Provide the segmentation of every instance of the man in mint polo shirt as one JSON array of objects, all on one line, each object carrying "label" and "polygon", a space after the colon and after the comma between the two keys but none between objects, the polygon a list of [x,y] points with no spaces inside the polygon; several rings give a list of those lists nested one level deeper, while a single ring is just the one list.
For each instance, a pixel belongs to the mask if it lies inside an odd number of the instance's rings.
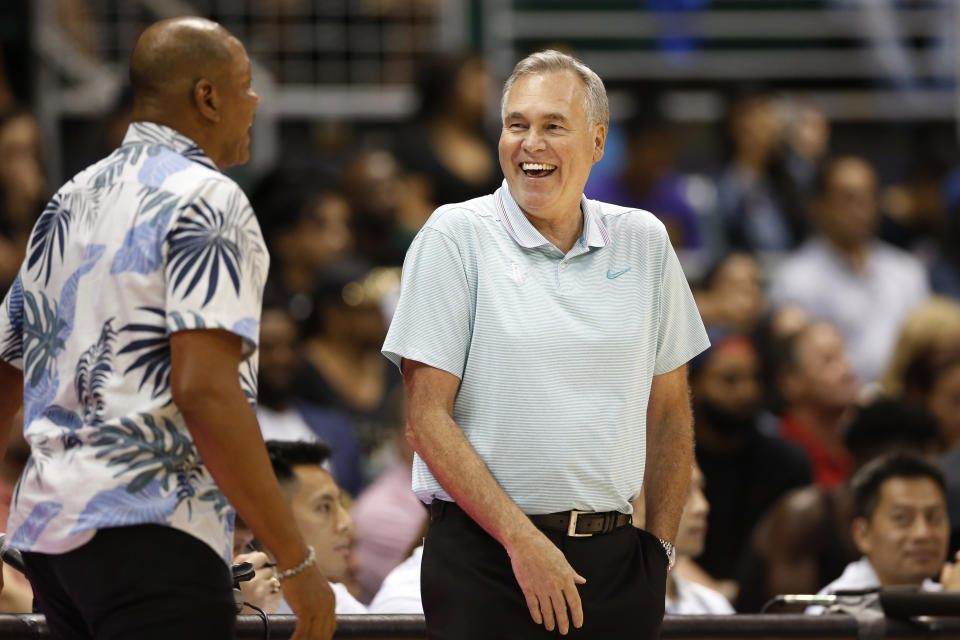
[{"label": "man in mint polo shirt", "polygon": [[[602,158],[609,117],[606,93],[600,78],[578,60],[554,51],[541,51],[521,61],[504,85],[499,159],[506,181],[493,195],[440,207],[419,233],[406,256],[400,299],[383,351],[404,372],[408,412],[407,436],[415,449],[413,488],[432,511],[423,557],[421,587],[429,639],[556,637],[556,631],[580,638],[656,638],[663,615],[665,580],[690,476],[693,447],[685,363],[709,344],[688,286],[663,225],[648,212],[587,200],[582,193],[593,163]],[[630,527],[630,503],[645,488],[646,531]]]}]

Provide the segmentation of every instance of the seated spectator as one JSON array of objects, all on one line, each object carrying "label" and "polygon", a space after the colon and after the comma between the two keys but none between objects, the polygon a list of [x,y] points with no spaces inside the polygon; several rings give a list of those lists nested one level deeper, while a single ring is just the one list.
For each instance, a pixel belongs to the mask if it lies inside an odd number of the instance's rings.
[{"label": "seated spectator", "polygon": [[355,496],[364,484],[357,438],[346,414],[336,409],[320,406],[293,395],[296,373],[301,364],[300,353],[302,346],[297,325],[290,314],[285,298],[268,289],[265,295],[260,327],[258,398],[256,412],[264,440],[326,442],[334,448],[329,460],[330,469],[338,486]]},{"label": "seated spectator", "polygon": [[326,267],[346,257],[354,247],[352,212],[345,196],[335,189],[317,184],[318,178],[308,173],[283,168],[267,176],[253,195],[253,201],[271,257],[269,286],[283,292],[291,301],[291,312],[299,323],[310,314],[314,283]]},{"label": "seated spectator", "polygon": [[385,295],[396,288],[399,283],[395,273],[384,269],[371,269],[368,265],[353,261],[342,261],[328,267],[315,287],[313,312],[306,322],[304,358],[295,377],[294,393],[297,397],[325,408],[337,410],[347,415],[360,444],[366,477],[377,476],[376,462],[372,455],[389,441],[389,400],[394,389],[400,388],[402,381],[399,371],[380,355],[380,349],[386,334],[386,322],[381,308]]},{"label": "seated spectator", "polygon": [[832,159],[824,166],[813,207],[818,233],[784,261],[774,275],[770,295],[773,306],[791,303],[804,307],[814,319],[825,320],[836,326],[844,337],[858,378],[865,383],[878,382],[891,355],[901,325],[911,311],[929,295],[925,271],[917,259],[903,251],[882,242],[874,237],[877,218],[877,176],[869,163],[859,157],[847,156]]},{"label": "seated spectator", "polygon": [[[734,610],[730,603],[721,593],[698,582],[698,574],[702,573],[693,559],[703,551],[707,528],[707,516],[711,508],[704,494],[704,475],[694,462],[688,492],[678,529],[675,546],[677,555],[676,565],[667,576],[665,613],[676,615],[716,615],[733,614]],[[641,496],[633,501],[634,510],[633,525],[643,529],[645,520],[644,502]]]},{"label": "seated spectator", "polygon": [[[847,566],[841,576],[821,589],[819,594],[830,594],[845,590],[856,590],[905,585],[920,587],[924,590],[960,589],[960,571],[955,571],[952,563],[946,563],[949,528],[943,475],[938,468],[922,458],[905,454],[896,453],[876,459],[857,472],[851,483],[854,497],[854,518],[851,529],[855,544],[863,556]],[[822,613],[822,608],[810,607],[807,613]],[[939,576],[942,583],[933,582],[931,578]]]},{"label": "seated spectator", "polygon": [[761,268],[755,257],[747,253],[735,252],[723,257],[708,269],[694,293],[698,308],[706,325],[723,325],[744,333],[749,333],[755,330],[765,310],[766,304],[765,292],[763,288]]},{"label": "seated spectator", "polygon": [[701,214],[694,202],[691,185],[696,183],[680,173],[677,163],[678,146],[675,132],[657,107],[656,97],[644,94],[637,98],[641,110],[626,123],[626,148],[623,161],[613,173],[605,178],[595,168],[585,189],[588,198],[649,211],[664,223],[673,246],[677,249],[708,252],[713,251],[715,242],[707,229],[702,228]]},{"label": "seated spectator", "polygon": [[904,397],[926,407],[937,420],[940,439],[941,451],[946,452],[960,448],[960,342],[955,347],[947,349],[929,349],[920,353],[908,364],[904,379]]},{"label": "seated spectator", "polygon": [[823,111],[811,101],[794,100],[784,103],[784,140],[785,144],[784,157],[785,168],[805,203],[812,194],[817,175],[830,147],[831,127]]},{"label": "seated spectator", "polygon": [[764,397],[763,401],[764,415],[761,422],[761,431],[769,435],[780,436],[779,417],[783,411],[783,400],[780,395],[776,380],[780,346],[784,340],[806,326],[812,321],[804,309],[796,305],[785,305],[770,310],[761,317],[751,335],[757,349],[761,364],[761,379],[770,382],[764,386]]},{"label": "seated spectator", "polygon": [[781,155],[784,134],[779,102],[772,95],[751,95],[736,100],[731,108],[729,119],[729,132],[734,154],[717,183],[717,214],[723,224],[730,249],[752,251],[784,251],[796,246],[807,233],[807,224],[798,192],[784,166]]},{"label": "seated spectator", "polygon": [[776,381],[783,404],[780,432],[781,437],[803,449],[812,468],[815,483],[825,489],[836,487],[845,481],[853,466],[853,458],[843,445],[843,433],[858,399],[859,385],[848,360],[842,337],[830,323],[816,322],[783,339],[778,350]]},{"label": "seated spectator", "polygon": [[385,576],[407,556],[411,547],[422,538],[422,531],[427,522],[428,514],[423,504],[412,491],[412,467],[414,452],[405,437],[406,413],[402,389],[398,388],[391,399],[390,426],[393,436],[392,462],[356,500],[352,510],[356,533],[354,556],[355,573],[360,585],[360,601],[369,602],[378,591]]},{"label": "seated spectator", "polygon": [[35,222],[43,210],[48,195],[43,167],[40,129],[36,118],[26,110],[14,108],[0,114],[0,290],[4,291],[13,281],[24,259],[28,237]]},{"label": "seated spectator", "polygon": [[904,395],[904,379],[907,367],[919,354],[932,350],[950,349],[960,347],[960,302],[943,296],[931,296],[912,311],[901,326],[893,352],[882,381],[882,391],[889,397],[898,398]]},{"label": "seated spectator", "polygon": [[407,248],[422,224],[435,208],[430,195],[430,186],[425,179],[417,179],[409,176],[393,154],[382,148],[358,153],[348,161],[343,174],[343,186],[354,215],[354,228],[358,255],[378,265],[401,265]]},{"label": "seated spectator", "polygon": [[[779,439],[761,434],[757,428],[761,396],[758,358],[753,344],[743,335],[712,327],[707,330],[713,346],[690,362],[690,384],[692,392],[697,446],[696,457],[706,481],[704,493],[711,506],[704,551],[697,560],[709,575],[718,580],[733,580],[737,574],[741,555],[746,549],[752,528],[769,506],[790,489],[809,484],[812,479],[809,466],[802,451]],[[731,599],[735,594],[735,585],[729,584],[721,591]]]},{"label": "seated spectator", "polygon": [[[268,441],[266,445],[275,473],[302,535],[315,554],[317,566],[331,583],[336,599],[335,613],[340,614],[366,613],[366,608],[353,597],[343,584],[336,582],[346,576],[353,533],[352,519],[341,501],[340,489],[323,466],[330,453],[329,447],[321,443]],[[267,613],[292,614],[292,610],[282,598],[272,602],[264,600],[263,593],[275,595],[280,591],[279,581],[266,570],[261,569],[252,581],[241,583],[244,600],[261,608]],[[263,567],[263,558],[243,555],[235,557],[234,562],[257,560],[253,565]]]},{"label": "seated spectator", "polygon": [[930,277],[932,289],[939,294],[960,302],[960,167],[955,167],[945,176],[942,189],[944,212],[938,235],[938,245],[930,262]]},{"label": "seated spectator", "polygon": [[395,153],[409,180],[419,181],[423,185],[425,198],[432,206],[420,220],[399,218],[399,226],[413,238],[432,209],[442,205],[460,202],[491,193],[499,187],[503,177],[499,169],[497,156],[492,150],[496,148],[486,134],[484,120],[491,81],[481,56],[471,54],[434,55],[424,61],[417,74],[417,88],[420,99],[419,110],[412,125],[405,125],[399,132]]},{"label": "seated spectator", "polygon": [[[830,489],[812,485],[792,490],[775,503],[764,515],[752,532],[750,546],[739,575],[740,591],[735,603],[737,610],[744,613],[757,613],[763,604],[776,595],[790,593],[812,593],[841,574],[845,566],[859,556],[850,533],[850,524],[853,518],[852,494],[848,482]],[[930,452],[937,437],[936,426],[932,416],[924,410],[902,401],[883,399],[857,410],[844,434],[844,446],[853,459],[855,469],[878,457],[891,452],[912,452],[923,454]]]}]

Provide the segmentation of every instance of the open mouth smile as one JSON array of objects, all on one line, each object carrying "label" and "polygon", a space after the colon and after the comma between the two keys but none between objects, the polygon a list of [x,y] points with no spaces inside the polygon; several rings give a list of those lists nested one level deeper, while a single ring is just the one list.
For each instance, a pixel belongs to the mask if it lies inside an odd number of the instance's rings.
[{"label": "open mouth smile", "polygon": [[557,166],[547,163],[528,163],[526,162],[518,164],[520,168],[526,176],[537,178],[549,176],[556,170]]}]

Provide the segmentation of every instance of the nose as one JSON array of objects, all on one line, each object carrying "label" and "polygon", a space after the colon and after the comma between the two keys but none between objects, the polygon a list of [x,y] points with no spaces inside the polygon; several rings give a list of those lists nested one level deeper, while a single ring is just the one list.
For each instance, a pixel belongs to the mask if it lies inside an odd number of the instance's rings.
[{"label": "nose", "polygon": [[689,506],[691,513],[698,515],[707,515],[710,510],[710,505],[702,491],[703,490],[696,489],[690,499]]},{"label": "nose", "polygon": [[523,151],[532,152],[543,150],[545,146],[543,136],[538,132],[536,127],[530,126],[523,138],[522,145]]},{"label": "nose", "polygon": [[354,523],[351,515],[349,511],[341,505],[339,508],[340,512],[340,516],[338,524],[338,527],[341,532],[345,532],[351,535],[353,534]]}]

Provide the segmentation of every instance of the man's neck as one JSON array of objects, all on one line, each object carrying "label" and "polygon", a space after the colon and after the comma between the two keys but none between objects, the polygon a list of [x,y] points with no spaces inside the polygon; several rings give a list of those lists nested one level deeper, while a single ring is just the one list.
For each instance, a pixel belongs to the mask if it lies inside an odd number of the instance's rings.
[{"label": "man's neck", "polygon": [[826,443],[834,447],[843,448],[842,429],[850,415],[850,410],[845,408],[825,407],[808,404],[797,404],[790,407],[787,412],[788,417],[813,431]]},{"label": "man's neck", "polygon": [[539,217],[523,212],[530,222],[544,237],[549,242],[565,253],[569,252],[576,243],[583,231],[584,218],[578,201],[575,211],[571,211],[565,215],[554,217]]},{"label": "man's neck", "polygon": [[852,245],[844,245],[836,242],[828,237],[827,240],[831,247],[840,254],[844,261],[848,263],[852,270],[857,273],[861,273],[866,269],[869,259],[869,242]]}]

